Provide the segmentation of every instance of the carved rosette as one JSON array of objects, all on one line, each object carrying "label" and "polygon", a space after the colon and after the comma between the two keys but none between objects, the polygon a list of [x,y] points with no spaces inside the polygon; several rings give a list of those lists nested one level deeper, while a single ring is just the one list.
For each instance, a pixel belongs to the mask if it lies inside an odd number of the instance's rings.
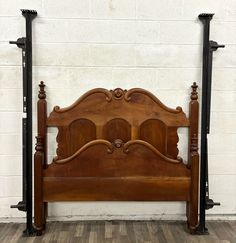
[{"label": "carved rosette", "polygon": [[45,99],[46,98],[45,85],[43,81],[41,81],[39,85],[39,89],[40,87],[38,97],[40,99]]},{"label": "carved rosette", "polygon": [[195,81],[191,87],[192,87],[191,98],[191,100],[197,100],[198,98],[198,94],[197,90],[198,86],[196,83]]},{"label": "carved rosette", "polygon": [[124,90],[120,88],[115,88],[117,89],[111,90],[110,91],[115,99],[122,99],[127,91],[128,90]]},{"label": "carved rosette", "polygon": [[113,142],[113,146],[116,148],[120,148],[123,147],[124,143],[122,139],[117,139]]}]

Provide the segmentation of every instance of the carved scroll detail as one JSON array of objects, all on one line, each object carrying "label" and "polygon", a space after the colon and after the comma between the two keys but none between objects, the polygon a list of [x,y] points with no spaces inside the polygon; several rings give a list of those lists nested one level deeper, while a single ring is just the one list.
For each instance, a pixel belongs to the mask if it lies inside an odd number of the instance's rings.
[{"label": "carved scroll detail", "polygon": [[129,141],[123,145],[123,149],[124,153],[129,153],[129,147],[131,147],[133,145],[138,144],[142,145],[146,147],[156,154],[158,156],[162,158],[167,162],[174,163],[179,163],[183,160],[177,160],[171,159],[165,156],[161,153],[153,146],[147,142],[146,142],[142,140],[131,140]]},{"label": "carved scroll detail", "polygon": [[93,145],[103,144],[107,146],[107,153],[112,153],[114,149],[114,148],[113,144],[106,140],[100,139],[96,139],[98,140],[94,140],[90,142],[89,142],[82,147],[75,153],[71,156],[64,159],[60,159],[60,161],[56,156],[53,160],[54,163],[65,163],[70,161],[78,156],[84,151],[88,149],[90,147],[95,146]]},{"label": "carved scroll detail", "polygon": [[[179,136],[177,130],[175,131],[176,135],[176,141],[175,142],[176,146],[176,150],[177,160],[182,161],[183,161],[181,157],[179,155],[178,157],[179,151],[178,145],[179,141]],[[173,145],[174,147],[174,144]]]},{"label": "carved scroll detail", "polygon": [[179,107],[175,107],[177,108],[175,109],[170,108],[165,105],[154,95],[150,92],[146,90],[138,88],[134,88],[129,90],[125,93],[124,98],[128,103],[131,99],[131,95],[134,93],[140,93],[145,95],[149,97],[150,98],[162,108],[167,111],[173,113],[178,113],[182,112],[182,108],[178,106]]},{"label": "carved scroll detail", "polygon": [[153,152],[159,157],[160,157],[167,162],[174,163],[181,163],[182,159],[179,157],[175,160],[176,159],[171,159],[165,156],[161,153],[153,146],[147,142],[146,142],[142,140],[131,140],[125,143],[120,139],[117,139],[112,143],[106,140],[101,139],[97,139],[90,142],[89,142],[82,147],[75,153],[71,156],[68,157],[64,159],[59,159],[56,156],[53,160],[54,163],[56,163],[60,164],[69,162],[80,155],[83,151],[87,150],[90,147],[95,146],[101,144],[103,144],[107,146],[107,153],[113,153],[114,149],[123,149],[123,152],[127,154],[128,152],[129,154],[129,148],[133,145],[139,144],[149,149]]},{"label": "carved scroll detail", "polygon": [[85,99],[90,96],[97,93],[101,93],[105,95],[107,101],[110,102],[112,100],[112,96],[111,91],[110,93],[107,89],[97,88],[98,89],[93,89],[87,92],[83,95],[75,102],[70,106],[63,108],[58,107],[60,106],[55,106],[53,110],[54,111],[58,113],[66,112],[67,111],[72,109],[78,105]]},{"label": "carved scroll detail", "polygon": [[62,158],[63,153],[64,149],[62,141],[66,138],[62,137],[63,136],[63,132],[61,131],[61,127],[58,127],[58,133],[56,137],[57,146],[56,151],[57,156],[54,157],[55,160],[57,160],[61,158]]}]

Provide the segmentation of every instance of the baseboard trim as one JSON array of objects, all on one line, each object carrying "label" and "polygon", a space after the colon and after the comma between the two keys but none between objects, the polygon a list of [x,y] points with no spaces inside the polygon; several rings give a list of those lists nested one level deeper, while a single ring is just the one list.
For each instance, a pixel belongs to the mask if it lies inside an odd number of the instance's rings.
[{"label": "baseboard trim", "polygon": [[[62,216],[50,216],[48,217],[48,221],[87,221],[116,220],[127,220],[146,221],[152,220],[181,221],[186,221],[186,216],[182,214],[175,214],[171,215],[163,214],[154,214],[150,215],[84,215]],[[221,221],[232,220],[236,220],[236,214],[213,214],[211,215],[207,215],[206,220],[214,221],[216,220]],[[13,222],[20,223],[24,223],[26,218],[22,217],[0,217],[0,222],[7,223]]]}]

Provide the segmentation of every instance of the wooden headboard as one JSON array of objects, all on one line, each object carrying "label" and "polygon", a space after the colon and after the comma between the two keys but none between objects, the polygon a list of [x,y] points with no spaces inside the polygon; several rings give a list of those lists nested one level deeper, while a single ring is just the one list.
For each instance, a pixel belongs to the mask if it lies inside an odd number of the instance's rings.
[{"label": "wooden headboard", "polygon": [[[63,108],[56,106],[47,118],[47,115],[44,85],[41,81],[38,105],[38,132],[35,157],[35,225],[41,232],[46,224],[46,208],[47,202],[54,201],[121,200],[148,200],[155,201],[162,200],[187,201],[187,214],[189,226],[192,232],[196,227],[198,222],[198,115],[197,84],[193,83],[190,104],[190,115],[188,119],[180,106],[175,109],[168,108],[156,97],[146,90],[138,88],[127,90],[120,89],[110,90],[99,88],[88,91],[69,107]],[[177,132],[178,127],[189,127],[189,141],[188,160],[185,165],[179,155],[177,144],[179,139]],[[52,164],[47,164],[47,127],[58,127],[56,155]]]},{"label": "wooden headboard", "polygon": [[73,155],[77,150],[81,148],[87,143],[96,139],[105,139],[112,143],[119,139],[125,143],[131,140],[139,139],[147,142],[152,145],[160,152],[164,155],[173,159],[177,159],[178,151],[177,146],[178,138],[177,131],[178,127],[188,127],[190,123],[180,106],[173,110],[167,107],[151,93],[143,89],[135,88],[127,91],[119,88],[110,91],[100,88],[91,90],[78,99],[74,104],[66,108],[55,107],[47,120],[47,126],[58,127],[57,143],[58,142],[57,156],[54,161],[59,161]]}]

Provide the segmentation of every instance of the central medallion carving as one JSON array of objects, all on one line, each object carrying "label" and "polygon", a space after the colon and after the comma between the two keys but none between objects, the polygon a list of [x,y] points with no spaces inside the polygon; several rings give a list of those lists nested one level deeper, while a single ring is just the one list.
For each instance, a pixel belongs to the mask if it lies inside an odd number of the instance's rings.
[{"label": "central medallion carving", "polygon": [[119,139],[116,139],[113,143],[114,147],[119,148],[121,148],[124,144],[123,140]]},{"label": "central medallion carving", "polygon": [[120,88],[115,88],[117,89],[111,90],[112,95],[113,93],[114,98],[119,99],[123,98],[124,94],[128,91],[126,90],[124,90]]}]

